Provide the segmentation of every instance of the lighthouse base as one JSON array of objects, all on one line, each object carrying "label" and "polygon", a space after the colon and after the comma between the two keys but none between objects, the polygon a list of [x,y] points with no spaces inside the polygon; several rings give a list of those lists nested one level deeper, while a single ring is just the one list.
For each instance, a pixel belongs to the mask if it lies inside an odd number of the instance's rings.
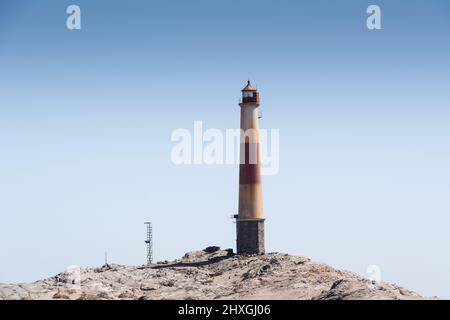
[{"label": "lighthouse base", "polygon": [[264,237],[264,219],[254,220],[241,220],[237,219],[236,223],[237,233],[237,254],[265,254]]}]

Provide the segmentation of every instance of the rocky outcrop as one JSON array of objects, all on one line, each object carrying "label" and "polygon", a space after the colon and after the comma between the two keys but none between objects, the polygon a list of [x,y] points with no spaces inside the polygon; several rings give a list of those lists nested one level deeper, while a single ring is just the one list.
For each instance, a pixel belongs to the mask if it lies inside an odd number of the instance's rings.
[{"label": "rocky outcrop", "polygon": [[231,249],[221,251],[219,247],[209,247],[204,250],[187,253],[184,257],[171,262],[167,261],[145,266],[106,265],[100,268],[81,268],[73,267],[56,276],[29,284],[0,284],[0,299],[179,299],[303,299],[326,300],[361,299],[425,299],[418,294],[389,283],[373,283],[350,271],[337,270],[325,264],[314,262],[307,258],[278,253],[271,253],[259,256],[252,255],[246,256],[234,255]]}]

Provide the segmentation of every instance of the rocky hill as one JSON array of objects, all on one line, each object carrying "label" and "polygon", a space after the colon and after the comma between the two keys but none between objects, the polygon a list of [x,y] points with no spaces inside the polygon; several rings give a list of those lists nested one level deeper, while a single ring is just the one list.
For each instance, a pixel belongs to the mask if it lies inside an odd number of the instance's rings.
[{"label": "rocky hill", "polygon": [[80,268],[74,267],[53,277],[29,284],[0,284],[0,299],[305,299],[326,300],[349,299],[425,299],[415,293],[390,283],[373,283],[350,271],[337,270],[325,264],[314,262],[307,258],[278,253],[271,253],[259,256],[242,256],[234,255],[231,249],[221,250],[217,247],[209,247],[204,250],[187,253],[183,258],[170,262],[163,262],[147,266],[106,265],[100,268]]}]

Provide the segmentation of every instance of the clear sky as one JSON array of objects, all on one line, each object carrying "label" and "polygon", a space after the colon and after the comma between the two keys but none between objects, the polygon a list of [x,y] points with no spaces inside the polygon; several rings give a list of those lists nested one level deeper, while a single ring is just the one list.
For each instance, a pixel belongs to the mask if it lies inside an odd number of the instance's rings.
[{"label": "clear sky", "polygon": [[[0,0],[0,282],[27,282],[54,275],[70,265],[100,266],[106,250],[111,262],[125,264],[145,263],[145,220],[154,222],[155,260],[173,259],[189,251],[212,245],[234,248],[235,228],[229,216],[237,211],[238,167],[231,165],[175,166],[171,161],[171,133],[178,128],[192,129],[194,120],[202,120],[205,128],[236,128],[239,124],[238,98],[247,78],[255,81],[261,93],[263,116],[261,127],[280,129],[280,169],[277,175],[263,177],[264,202],[266,218],[266,249],[301,255],[365,275],[368,265],[379,265],[383,280],[394,282],[424,294],[450,298],[450,166],[450,4],[449,0],[367,1],[363,0],[317,1],[215,0],[113,1],[99,0]],[[366,7],[372,3],[382,7],[382,30],[369,31],[366,27]],[[82,9],[82,29],[70,31],[66,28],[66,6],[75,3]]]}]

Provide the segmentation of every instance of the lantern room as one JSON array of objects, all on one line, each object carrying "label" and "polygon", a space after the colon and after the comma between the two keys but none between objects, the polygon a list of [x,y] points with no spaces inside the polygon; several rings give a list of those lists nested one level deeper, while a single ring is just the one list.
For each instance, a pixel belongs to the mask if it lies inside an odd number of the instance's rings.
[{"label": "lantern room", "polygon": [[242,90],[242,103],[255,103],[259,104],[259,94],[257,90],[252,86],[250,81],[248,81],[246,86]]}]

